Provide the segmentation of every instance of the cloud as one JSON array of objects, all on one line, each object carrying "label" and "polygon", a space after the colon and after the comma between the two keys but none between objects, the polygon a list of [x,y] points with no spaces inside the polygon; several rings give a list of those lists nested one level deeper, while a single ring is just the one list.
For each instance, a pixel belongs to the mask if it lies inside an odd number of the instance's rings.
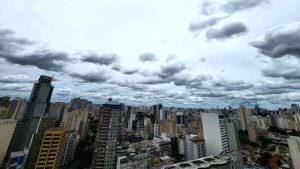
[{"label": "cloud", "polygon": [[32,88],[32,84],[28,84],[16,83],[9,83],[11,84],[0,85],[0,90],[7,91],[12,91],[25,92],[29,92]]},{"label": "cloud", "polygon": [[158,60],[158,58],[152,53],[144,53],[145,54],[141,54],[139,57],[139,61],[144,62],[150,62]]},{"label": "cloud", "polygon": [[170,82],[171,81],[177,86],[184,86],[189,89],[192,88],[200,89],[203,88],[203,83],[204,81],[211,80],[211,76],[205,75],[199,75],[195,77],[191,77],[190,75],[184,74],[182,75],[177,75],[173,77],[170,78]]},{"label": "cloud", "polygon": [[63,71],[64,65],[64,63],[70,61],[68,54],[61,52],[56,52],[45,50],[41,51],[39,51],[32,54],[26,55],[17,56],[15,55],[1,55],[0,53],[0,58],[4,58],[7,62],[24,66],[34,66],[39,68],[39,69],[58,72]]},{"label": "cloud", "polygon": [[120,72],[122,68],[122,66],[118,64],[116,64],[112,66],[112,69],[116,71]]},{"label": "cloud", "polygon": [[223,40],[246,33],[248,30],[246,26],[243,23],[239,22],[233,22],[225,25],[220,29],[209,29],[206,34],[207,39],[212,39]]},{"label": "cloud", "polygon": [[282,57],[286,55],[291,55],[296,56],[300,58],[300,22],[295,22],[297,23],[293,23],[281,26],[274,28],[273,29],[268,31],[259,39],[255,41],[250,43],[252,46],[259,49],[260,53],[273,58],[277,58]]},{"label": "cloud", "polygon": [[136,68],[129,68],[131,69],[126,69],[121,71],[123,74],[130,75],[137,73],[139,70]]},{"label": "cloud", "polygon": [[69,88],[62,88],[55,90],[55,94],[59,95],[64,97],[72,95],[72,93],[74,93],[73,89]]},{"label": "cloud", "polygon": [[16,64],[24,66],[34,66],[40,68],[38,69],[53,71],[62,71],[64,66],[64,62],[69,61],[70,61],[68,54],[61,52],[56,52],[48,50],[42,50],[34,52],[30,54],[20,54],[21,51],[24,51],[24,48],[29,46],[30,45],[34,44],[34,42],[24,38],[15,37],[13,31],[9,30],[0,30],[0,58],[2,58],[6,61],[13,64]]},{"label": "cloud", "polygon": [[1,77],[0,78],[0,82],[3,83],[23,83],[27,82],[31,83],[35,81],[35,80],[30,78],[26,75],[21,74],[18,74],[14,75],[8,75]]},{"label": "cloud", "polygon": [[178,57],[175,55],[169,55],[166,60],[166,62],[168,62],[176,59]]},{"label": "cloud", "polygon": [[189,25],[189,30],[192,32],[198,32],[202,30],[215,25],[219,23],[218,22],[226,18],[227,18],[227,16],[225,17],[213,17],[206,20],[201,21],[193,22]]},{"label": "cloud", "polygon": [[204,0],[202,4],[200,5],[200,9],[199,13],[205,15],[210,15],[215,13],[216,12],[215,5],[216,7],[216,3],[214,2],[212,2],[208,0]]},{"label": "cloud", "polygon": [[86,74],[72,73],[71,72],[70,76],[78,78],[84,83],[102,83],[106,82],[109,78],[107,75],[102,72],[98,71],[100,72],[91,72]]},{"label": "cloud", "polygon": [[268,4],[269,2],[269,0],[232,0],[220,6],[219,8],[223,11],[231,14],[240,11],[251,9],[264,4]]},{"label": "cloud", "polygon": [[223,89],[225,91],[234,91],[249,90],[253,88],[254,86],[253,84],[244,82],[245,81],[230,81],[223,79],[224,80],[215,81],[213,82],[213,86],[215,87],[219,87]]},{"label": "cloud", "polygon": [[178,73],[179,73],[185,69],[186,69],[186,66],[184,64],[180,63],[174,63],[176,64],[171,64],[163,66],[161,66],[161,71],[156,74],[161,78],[166,78],[174,75]]},{"label": "cloud", "polygon": [[81,61],[86,62],[94,63],[95,64],[104,65],[108,66],[113,64],[117,62],[119,58],[119,56],[115,54],[109,54],[99,55],[92,53],[91,54],[85,55],[81,60]]},{"label": "cloud", "polygon": [[295,61],[294,63],[288,63],[281,61],[273,61],[269,67],[263,69],[262,71],[262,75],[266,77],[279,78],[283,78],[289,80],[296,79],[300,79],[300,65],[299,67],[300,62]]},{"label": "cloud", "polygon": [[5,29],[0,29],[0,54],[5,55],[11,54],[24,48],[24,46],[30,45],[34,43],[34,42],[24,38],[15,37],[14,34],[16,33],[11,30]]}]

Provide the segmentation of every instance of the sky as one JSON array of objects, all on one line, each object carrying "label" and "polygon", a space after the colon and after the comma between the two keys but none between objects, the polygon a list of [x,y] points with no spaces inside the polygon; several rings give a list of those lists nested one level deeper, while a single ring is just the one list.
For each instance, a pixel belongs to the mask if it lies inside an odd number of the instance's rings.
[{"label": "sky", "polygon": [[9,0],[0,0],[0,96],[24,97],[28,99],[34,83],[40,75],[54,76],[52,101],[69,101],[75,97],[81,97],[100,104],[109,97],[130,104],[142,104],[149,105],[162,102],[164,106],[188,107],[200,107],[204,108],[246,105],[251,107],[257,103],[263,107],[274,109],[280,107],[288,107],[292,103],[300,104],[300,1],[295,0],[162,0],[143,1],[139,0],[88,0]]}]

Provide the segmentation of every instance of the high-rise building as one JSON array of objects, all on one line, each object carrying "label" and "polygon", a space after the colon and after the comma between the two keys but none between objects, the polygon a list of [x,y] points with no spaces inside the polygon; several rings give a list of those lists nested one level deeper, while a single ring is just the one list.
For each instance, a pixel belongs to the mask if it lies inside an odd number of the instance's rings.
[{"label": "high-rise building", "polygon": [[249,111],[245,106],[241,105],[238,110],[239,116],[240,116],[241,126],[241,130],[245,131],[246,129],[247,131],[247,125],[250,124],[250,118],[249,120],[250,116],[250,112]]},{"label": "high-rise building", "polygon": [[88,105],[89,101],[85,99],[77,98],[73,98],[71,101],[71,108],[74,109],[82,109],[86,107]]},{"label": "high-rise building", "polygon": [[194,119],[194,121],[192,123],[193,134],[197,135],[200,139],[204,139],[203,133],[203,129],[202,120],[200,116],[196,116]]},{"label": "high-rise building", "polygon": [[62,161],[62,165],[69,165],[72,161],[74,157],[75,152],[79,141],[79,136],[77,132],[78,131],[68,131],[66,139],[66,143],[64,149]]},{"label": "high-rise building", "polygon": [[211,113],[202,113],[203,132],[206,148],[206,154],[209,156],[214,155],[218,155],[222,152],[228,150],[229,150],[228,143],[227,133],[226,128],[226,123],[224,117],[224,115],[219,113],[213,112],[209,112]]},{"label": "high-rise building", "polygon": [[155,123],[153,126],[153,133],[154,137],[156,137],[160,135],[160,129],[159,124]]},{"label": "high-rise building", "polygon": [[160,110],[163,108],[161,107],[163,107],[161,103],[159,104],[153,105],[153,113],[157,122],[159,122],[160,119],[161,121],[161,114],[160,116],[161,112]]},{"label": "high-rise building", "polygon": [[247,126],[248,136],[250,141],[253,142],[257,142],[257,136],[256,127],[252,124],[248,124]]},{"label": "high-rise building", "polygon": [[2,119],[6,119],[8,112],[8,108],[4,107],[0,107],[0,121]]},{"label": "high-rise building", "polygon": [[136,130],[137,132],[141,132],[144,128],[144,122],[145,114],[145,110],[140,110],[136,111],[136,119],[135,117],[136,121]]},{"label": "high-rise building", "polygon": [[40,118],[40,119],[37,130],[35,132],[33,136],[33,140],[32,140],[28,155],[28,157],[25,164],[24,169],[30,169],[35,168],[35,167],[39,152],[40,152],[41,146],[43,139],[45,131],[51,128],[55,127],[55,119],[53,118],[43,117],[45,118]]},{"label": "high-rise building", "polygon": [[21,98],[18,97],[13,100],[12,99],[7,115],[7,117],[5,118],[9,119],[13,119],[18,120],[22,117],[20,117],[24,110],[25,106],[25,100]]},{"label": "high-rise building", "polygon": [[23,118],[21,121],[18,121],[15,132],[14,132],[12,140],[10,144],[8,152],[22,151],[24,148],[28,148],[30,147],[30,143],[32,139],[33,134],[36,130],[38,126],[41,117],[42,117],[49,112],[50,101],[52,93],[54,87],[51,85],[52,79],[52,77],[41,75],[37,83],[34,84]]},{"label": "high-rise building", "polygon": [[57,102],[55,103],[51,103],[49,111],[49,116],[55,118],[57,122],[58,121],[60,122],[65,111],[66,112],[68,109],[68,107],[66,103],[61,102]]},{"label": "high-rise building", "polygon": [[6,166],[6,169],[23,169],[24,165],[28,155],[28,150],[26,149],[22,150],[24,151],[13,152],[10,154],[8,162]]},{"label": "high-rise building", "polygon": [[290,152],[290,154],[292,159],[293,165],[295,169],[299,169],[300,167],[300,159],[299,161],[300,157],[300,137],[298,136],[291,136],[287,139]]},{"label": "high-rise building", "polygon": [[185,116],[184,112],[176,112],[176,118],[177,124],[185,125],[186,119],[186,114]]},{"label": "high-rise building", "polygon": [[121,104],[115,101],[112,101],[112,99],[108,99],[110,100],[104,104],[103,105],[100,109],[99,116],[99,121],[96,134],[94,150],[92,162],[92,169],[115,169],[117,165],[117,161],[116,150],[120,134],[121,108]]},{"label": "high-rise building", "polygon": [[226,122],[226,127],[228,139],[229,149],[231,151],[240,151],[240,142],[237,128],[234,122]]},{"label": "high-rise building", "polygon": [[16,126],[16,120],[6,119],[4,120],[0,120],[0,145],[1,143],[0,150],[0,167],[2,163],[4,158],[10,142],[14,131]]},{"label": "high-rise building", "polygon": [[9,108],[10,104],[10,97],[6,96],[2,96],[4,97],[0,97],[0,107],[2,107]]},{"label": "high-rise building", "polygon": [[54,169],[58,169],[61,164],[61,162],[63,155],[64,148],[66,140],[66,136],[67,130],[64,128],[52,128],[50,129],[45,131],[45,132],[40,150],[36,164],[36,169],[47,169],[45,168]]},{"label": "high-rise building", "polygon": [[173,120],[173,118],[169,116],[168,118],[161,121],[160,126],[160,131],[161,133],[165,133],[169,136],[175,136],[176,132],[176,122],[174,118]]},{"label": "high-rise building", "polygon": [[64,113],[60,125],[60,127],[64,127],[68,129],[70,131],[76,131],[79,133],[80,139],[84,139],[85,135],[86,137],[88,126],[88,122],[89,112],[85,110],[77,109],[72,111],[66,112]]},{"label": "high-rise building", "polygon": [[185,156],[186,160],[191,160],[201,158],[206,156],[205,140],[199,138],[197,135],[191,134],[186,134],[185,139]]}]

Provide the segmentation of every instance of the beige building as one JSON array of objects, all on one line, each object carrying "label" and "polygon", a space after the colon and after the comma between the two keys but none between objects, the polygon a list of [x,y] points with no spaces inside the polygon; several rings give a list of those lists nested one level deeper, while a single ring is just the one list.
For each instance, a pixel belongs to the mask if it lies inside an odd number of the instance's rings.
[{"label": "beige building", "polygon": [[160,131],[161,133],[165,133],[170,136],[174,136],[176,133],[176,123],[175,119],[174,119],[170,117],[168,117],[168,118],[161,121],[160,126]]},{"label": "beige building", "polygon": [[203,129],[201,116],[196,116],[193,121],[192,124],[193,134],[194,134],[198,136],[198,138],[203,139],[204,139],[203,133]]},{"label": "beige building", "polygon": [[36,169],[58,169],[61,164],[64,148],[66,140],[66,136],[67,130],[64,128],[53,128],[46,131],[43,138],[43,139],[38,158],[36,164]]},{"label": "beige building", "polygon": [[296,169],[300,169],[300,159],[299,161],[300,157],[300,137],[292,136],[291,136],[287,139],[290,152],[290,155],[292,159],[294,168]]},{"label": "beige building", "polygon": [[8,112],[8,108],[2,107],[0,107],[0,119],[6,119],[7,114]]},{"label": "beige building", "polygon": [[60,126],[60,127],[64,127],[68,129],[70,131],[77,131],[80,137],[80,139],[83,139],[85,136],[87,131],[88,123],[89,112],[84,110],[81,110],[77,109],[79,110],[74,110],[69,112],[65,112],[62,119]]},{"label": "beige building", "polygon": [[0,120],[0,145],[1,143],[0,150],[0,164],[2,164],[4,158],[8,147],[14,131],[16,126],[16,120],[7,119],[5,120]]},{"label": "beige building", "polygon": [[249,121],[250,116],[250,112],[249,111],[245,106],[241,105],[238,110],[238,113],[240,118],[241,126],[241,130],[245,131],[246,129],[247,131],[247,125],[250,124],[250,119]]},{"label": "beige building", "polygon": [[248,124],[247,127],[249,140],[253,142],[257,142],[257,136],[256,127],[254,125],[250,124]]}]

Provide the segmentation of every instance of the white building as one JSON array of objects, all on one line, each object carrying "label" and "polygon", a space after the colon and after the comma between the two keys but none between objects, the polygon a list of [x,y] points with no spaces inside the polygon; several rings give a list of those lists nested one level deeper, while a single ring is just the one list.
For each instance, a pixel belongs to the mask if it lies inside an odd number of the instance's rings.
[{"label": "white building", "polygon": [[226,128],[226,124],[224,119],[224,115],[218,113],[213,112],[209,113],[202,113],[203,132],[206,148],[206,154],[209,156],[219,155],[221,152],[229,149],[228,145],[228,141]]},{"label": "white building", "polygon": [[185,139],[183,138],[179,138],[178,147],[179,145],[179,154],[184,155],[185,153]]},{"label": "white building", "polygon": [[300,159],[299,161],[300,157],[300,137],[292,136],[291,136],[287,139],[290,152],[290,153],[293,163],[295,169],[300,169]]},{"label": "white building", "polygon": [[191,160],[201,158],[206,156],[205,145],[205,141],[200,139],[197,135],[191,134],[186,134],[185,141],[185,156],[186,160]]},{"label": "white building", "polygon": [[239,153],[235,152],[230,152],[232,153],[222,155],[220,156],[210,156],[196,159],[173,164],[164,166],[160,169],[243,169],[242,160]]},{"label": "white building", "polygon": [[65,144],[63,156],[62,161],[62,165],[67,165],[71,163],[72,161],[73,160],[77,145],[79,141],[79,136],[77,132],[75,131],[71,131],[67,133],[66,143]]},{"label": "white building", "polygon": [[289,127],[288,123],[288,119],[282,116],[281,116],[279,117],[278,118],[278,128],[284,129],[288,129]]},{"label": "white building", "polygon": [[0,153],[0,164],[2,164],[4,158],[9,145],[14,131],[16,126],[16,120],[7,119],[5,120],[0,120]]},{"label": "white building", "polygon": [[159,136],[160,132],[159,131],[159,124],[154,124],[154,137],[155,137]]},{"label": "white building", "polygon": [[134,153],[131,153],[127,156],[119,156],[117,160],[117,169],[131,169],[135,168],[140,169],[148,169],[150,167],[151,161],[151,157],[149,153],[142,153],[138,154]]}]

